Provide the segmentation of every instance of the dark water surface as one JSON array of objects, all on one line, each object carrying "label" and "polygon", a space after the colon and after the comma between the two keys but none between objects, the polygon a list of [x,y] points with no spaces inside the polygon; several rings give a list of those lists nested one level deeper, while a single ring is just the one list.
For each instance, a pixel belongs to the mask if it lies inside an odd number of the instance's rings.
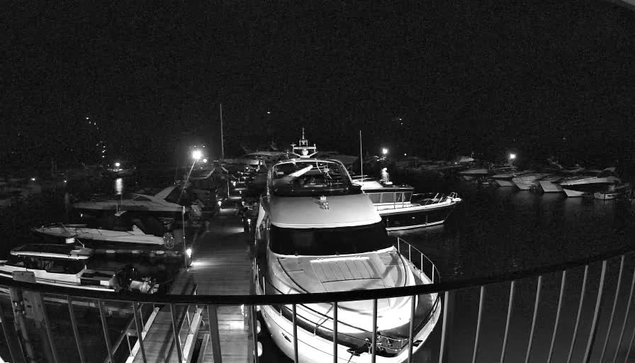
[{"label": "dark water surface", "polygon": [[[438,191],[459,193],[463,200],[444,225],[415,231],[395,233],[425,253],[438,266],[443,282],[500,274],[566,262],[629,246],[635,247],[634,237],[635,217],[631,203],[567,197],[563,194],[543,194],[509,188],[484,187],[456,181],[433,185],[412,179],[406,181],[416,186],[418,192]],[[589,334],[598,289],[601,264],[593,264],[589,269],[580,322],[569,361],[569,353],[574,334],[584,268],[578,268],[568,273],[559,327],[556,336],[552,362],[580,362]],[[510,283],[487,286],[484,301],[477,362],[500,361],[509,298]],[[448,353],[452,362],[469,362],[472,358],[478,312],[479,288],[458,291],[453,297],[449,342],[452,350]],[[8,252],[9,247],[29,238],[28,227],[47,222],[63,220],[63,209],[59,204],[59,195],[52,195],[30,205],[23,205],[14,213],[2,212],[3,253]],[[510,322],[510,331],[505,352],[505,362],[525,361],[537,284],[536,277],[517,281]],[[562,274],[544,275],[530,362],[545,362],[548,354],[553,331]],[[616,311],[604,360],[612,361],[614,355],[621,362],[626,361],[629,344],[634,336],[635,318],[626,319],[625,312],[635,265],[635,260],[629,257],[626,261],[616,305]],[[603,303],[598,322],[598,333],[593,346],[593,361],[598,361],[606,337],[619,274],[619,258],[607,264]],[[417,362],[435,361],[438,357],[441,326],[440,321],[432,335],[417,354]],[[261,338],[264,348],[263,362],[286,361],[265,334]],[[624,323],[624,337],[620,343],[618,337]]]}]

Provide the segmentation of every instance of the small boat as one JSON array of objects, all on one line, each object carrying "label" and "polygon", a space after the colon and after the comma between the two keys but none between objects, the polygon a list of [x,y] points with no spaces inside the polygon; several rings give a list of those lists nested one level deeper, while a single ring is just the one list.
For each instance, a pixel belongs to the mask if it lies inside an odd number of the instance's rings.
[{"label": "small boat", "polygon": [[[417,262],[408,260],[393,243],[371,201],[351,179],[344,165],[340,161],[306,157],[280,162],[269,169],[266,193],[261,196],[255,228],[256,254],[255,273],[256,293],[260,295],[315,293],[405,287],[432,283],[432,278],[415,266]],[[377,310],[368,302],[341,302],[335,307],[330,303],[297,304],[294,310],[291,305],[265,305],[260,307],[260,313],[273,340],[283,353],[293,360],[295,353],[294,342],[297,342],[297,353],[300,362],[332,362],[335,347],[339,360],[350,362],[371,362],[371,341],[376,341],[377,362],[401,362],[406,360],[410,349],[415,353],[433,331],[441,311],[440,297],[437,293],[377,300]],[[333,333],[337,318],[337,334]],[[407,339],[412,328],[412,340]]]},{"label": "small boat", "polygon": [[614,200],[626,196],[631,190],[630,184],[626,183],[617,186],[613,185],[609,186],[609,188],[605,190],[596,192],[594,194],[594,199],[603,200]]},{"label": "small boat", "polygon": [[443,224],[457,204],[462,201],[455,192],[447,194],[439,193],[414,193],[414,187],[407,185],[395,185],[390,182],[360,177],[352,179],[354,183],[361,185],[363,191],[370,198],[383,220],[388,231],[394,231],[428,227]]},{"label": "small boat", "polygon": [[[73,224],[55,223],[31,229],[36,233],[60,239],[75,238],[80,239],[85,246],[98,248],[107,245],[113,245],[132,246],[136,245],[159,246],[169,249],[173,249],[175,245],[180,239],[175,238],[175,231],[169,231],[154,217],[140,218],[125,218],[129,215],[125,214],[118,216],[109,216],[93,223],[79,223]],[[177,235],[182,237],[182,233],[179,229]]]},{"label": "small boat", "polygon": [[550,175],[548,173],[532,172],[523,173],[515,176],[511,179],[517,187],[521,190],[531,190],[535,188],[539,185],[537,181]]},{"label": "small boat", "polygon": [[200,206],[197,202],[196,197],[183,188],[180,184],[167,187],[155,194],[135,193],[117,198],[100,200],[100,199],[82,202],[74,203],[73,208],[81,212],[99,214],[105,212],[117,212],[124,211],[133,212],[136,214],[151,215],[159,217],[163,217],[180,219],[181,214],[186,213],[191,213],[196,216],[200,217],[202,213]]},{"label": "small boat", "polygon": [[91,249],[70,244],[25,244],[12,249],[7,260],[0,260],[0,278],[14,279],[18,275],[32,272],[35,283],[47,285],[110,292],[132,291],[151,294],[157,292],[159,286],[150,277],[140,278],[137,271],[130,265],[122,269],[91,269],[87,267],[91,262],[95,251]]}]

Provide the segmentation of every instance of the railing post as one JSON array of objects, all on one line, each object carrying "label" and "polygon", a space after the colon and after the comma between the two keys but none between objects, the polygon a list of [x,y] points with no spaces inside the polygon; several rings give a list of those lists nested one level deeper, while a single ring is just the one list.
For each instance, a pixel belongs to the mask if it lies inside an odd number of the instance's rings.
[{"label": "railing post", "polygon": [[[8,330],[6,326],[6,316],[4,315],[4,311],[2,308],[2,304],[0,304],[0,325],[2,325],[3,334],[5,338],[11,359],[11,361],[16,362],[17,362],[16,355],[12,343],[9,338],[12,330]],[[19,338],[15,337],[14,337],[16,341]]]},{"label": "railing post", "polygon": [[612,362],[615,363],[617,359],[619,352],[619,347],[621,344],[626,326],[629,316],[631,305],[634,290],[635,286],[635,271],[634,269],[631,283],[630,290],[623,323],[620,332],[614,356]]},{"label": "railing post", "polygon": [[443,303],[443,315],[441,337],[441,341],[439,351],[439,363],[443,363],[448,360],[447,353],[448,349],[446,345],[446,340],[449,335],[448,330],[448,316],[450,293],[449,291],[445,291],[444,296]]},{"label": "railing post", "polygon": [[108,358],[110,363],[115,363],[113,356],[112,348],[109,335],[109,331],[104,310],[103,307],[103,303],[101,299],[97,299],[100,315],[104,337],[108,354]]},{"label": "railing post", "polygon": [[548,355],[547,359],[547,363],[550,363],[552,357],[555,344],[556,336],[558,329],[559,322],[562,304],[564,296],[564,293],[566,285],[567,270],[562,271],[560,291],[559,296],[554,326],[551,341]]},{"label": "railing post", "polygon": [[338,302],[336,301],[334,302],[333,303],[333,363],[337,363],[338,359],[338,338],[337,340],[338,332]]},{"label": "railing post", "polygon": [[172,327],[174,342],[176,349],[179,363],[183,361],[183,354],[179,334],[177,327],[176,317],[175,304],[171,303],[170,305],[169,303]]},{"label": "railing post", "polygon": [[600,278],[600,282],[597,295],[595,308],[590,332],[585,351],[583,362],[588,363],[590,359],[593,344],[596,336],[597,324],[599,316],[603,293],[607,264],[607,260],[604,260],[602,264],[602,269]]},{"label": "railing post", "polygon": [[625,255],[622,255],[620,261],[620,266],[614,299],[613,303],[606,336],[601,353],[599,360],[599,362],[603,362],[610,335],[612,327],[614,321],[614,317],[618,300],[625,263]]},{"label": "railing post", "polygon": [[71,296],[67,295],[67,301],[69,312],[70,319],[75,341],[77,347],[80,360],[81,363],[84,363],[85,361],[83,350],[80,343],[79,332],[77,327],[77,323],[76,318],[74,312],[73,304]]},{"label": "railing post", "polygon": [[137,334],[137,338],[144,363],[148,361],[146,356],[145,349],[143,341],[143,324],[142,313],[139,317],[139,303],[135,302],[132,305],[135,322],[135,326]]},{"label": "railing post", "polygon": [[538,278],[536,290],[536,294],[533,314],[531,327],[530,332],[528,345],[525,359],[525,363],[529,363],[529,361],[535,328],[538,310],[540,300],[542,281],[542,275],[539,275]]},{"label": "railing post", "polygon": [[480,330],[482,317],[483,306],[485,291],[485,287],[483,284],[480,288],[479,300],[479,304],[477,318],[477,322],[475,336],[473,352],[472,359],[472,363],[476,363],[476,359],[478,350]]},{"label": "railing post", "polygon": [[510,324],[513,304],[515,291],[515,286],[516,280],[512,280],[510,286],[507,314],[506,323],[501,354],[500,359],[500,363],[503,363],[505,358],[507,343]]},{"label": "railing post", "polygon": [[414,336],[414,320],[416,309],[416,304],[417,296],[411,296],[411,311],[410,309],[411,316],[409,326],[408,352],[408,363],[412,363],[413,348]]},{"label": "railing post", "polygon": [[[208,305],[208,309],[209,327],[212,346],[212,351],[213,361],[216,363],[222,363],[222,357],[220,343],[220,335],[218,327],[217,305]],[[253,334],[257,335],[257,332],[254,330]],[[257,350],[257,345],[255,347]]]},{"label": "railing post", "polygon": [[372,322],[373,322],[371,347],[372,351],[371,359],[371,363],[375,363],[376,361],[376,353],[377,335],[377,331],[378,309],[378,299],[373,299],[373,311]]},{"label": "railing post", "polygon": [[580,298],[576,320],[571,345],[566,363],[570,363],[573,353],[575,343],[579,326],[582,310],[586,288],[587,279],[588,275],[589,265],[585,265],[582,287],[580,294]]},{"label": "railing post", "polygon": [[294,362],[297,363],[299,362],[298,342],[297,329],[297,305],[294,303],[292,306],[293,322],[293,338],[294,358]]},{"label": "railing post", "polygon": [[259,345],[258,336],[258,332],[257,307],[254,305],[249,305],[250,309],[250,322],[252,331],[253,351],[254,356],[253,363],[259,363],[259,352],[258,343]]}]

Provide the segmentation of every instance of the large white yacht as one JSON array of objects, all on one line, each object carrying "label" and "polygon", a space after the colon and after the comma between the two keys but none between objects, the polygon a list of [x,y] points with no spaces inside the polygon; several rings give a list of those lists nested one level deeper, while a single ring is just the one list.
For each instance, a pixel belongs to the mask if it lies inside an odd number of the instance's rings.
[{"label": "large white yacht", "polygon": [[591,171],[570,178],[566,178],[561,181],[560,184],[567,197],[581,197],[587,195],[591,195],[595,192],[603,190],[607,188],[611,185],[619,184],[621,181],[615,173],[615,167],[609,167],[597,173],[591,173]]},{"label": "large white yacht", "polygon": [[[279,162],[269,169],[266,193],[261,198],[256,225],[256,294],[303,294],[402,287],[432,283],[432,279],[401,254],[394,245],[371,201],[351,179],[343,164],[339,161],[310,158],[312,150],[305,148],[299,155],[307,156]],[[376,362],[403,362],[409,355],[409,327],[412,320],[414,328],[412,350],[419,349],[432,331],[440,315],[441,307],[438,294],[378,299],[376,314]],[[296,305],[297,353],[300,362],[324,362],[333,361],[334,306],[331,302]],[[373,301],[340,302],[337,306],[337,359],[349,362],[371,361],[370,345],[373,335]],[[292,305],[261,306],[260,312],[269,332],[281,351],[290,358],[295,357]],[[309,146],[303,138],[300,142],[300,148]],[[413,301],[416,308],[412,314]]]}]

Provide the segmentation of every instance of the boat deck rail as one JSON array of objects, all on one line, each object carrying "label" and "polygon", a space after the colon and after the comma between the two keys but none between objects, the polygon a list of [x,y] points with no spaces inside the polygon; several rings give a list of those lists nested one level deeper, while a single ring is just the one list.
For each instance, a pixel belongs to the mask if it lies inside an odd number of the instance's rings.
[{"label": "boat deck rail", "polygon": [[[209,312],[201,319],[209,326],[215,362],[220,362],[222,347],[219,340],[217,309],[222,306],[242,306],[250,315],[250,329],[256,333],[256,308],[261,305],[291,305],[294,323],[298,304],[321,303],[338,303],[352,301],[371,301],[373,305],[373,319],[377,319],[377,303],[379,299],[437,293],[443,296],[442,317],[438,328],[417,353],[428,354],[427,358],[417,360],[445,362],[508,361],[545,361],[588,362],[593,361],[628,362],[635,335],[635,323],[631,314],[635,284],[635,255],[632,245],[624,248],[574,260],[495,275],[440,282],[436,277],[433,284],[397,288],[305,294],[277,295],[167,295],[113,294],[47,286],[12,280],[1,280],[0,284],[12,290],[10,309],[6,302],[0,303],[1,332],[7,345],[12,362],[28,361],[27,355],[33,350],[23,349],[21,320],[31,319],[17,296],[29,297],[34,293],[55,295],[68,302],[74,334],[68,336],[78,348],[83,338],[76,333],[77,320],[72,313],[72,301],[79,299],[96,301],[104,334],[102,338],[108,354],[107,360],[114,362],[107,319],[102,304],[118,303],[129,304],[136,313],[140,304],[171,306],[172,336],[184,336],[177,327],[179,312],[189,312],[189,318],[195,307]],[[35,335],[41,333],[42,339],[29,340],[29,344],[39,344],[36,349],[53,351],[50,361],[60,363],[59,337],[53,337],[51,322],[62,317],[51,315],[46,307],[39,318],[42,323],[38,331],[26,329],[26,333]],[[400,250],[410,254],[410,260],[416,260],[418,255],[414,248],[401,244]],[[373,362],[377,359],[374,348],[377,343],[374,334],[369,350]],[[555,292],[556,299],[550,304],[544,302],[550,298],[545,291]],[[258,347],[258,333],[250,334],[254,347]],[[333,339],[334,351],[333,362],[338,362],[336,339]],[[499,318],[503,315],[504,319],[486,319],[491,314],[494,309]],[[136,317],[134,325],[138,332],[142,331]],[[416,358],[410,351],[407,361],[412,362]],[[195,321],[189,320],[184,326],[194,327]],[[419,264],[424,265],[430,262],[419,257]],[[459,320],[463,324],[460,329],[455,329]],[[253,354],[254,360],[258,362],[258,354]],[[297,348],[295,333],[292,337]]]}]

